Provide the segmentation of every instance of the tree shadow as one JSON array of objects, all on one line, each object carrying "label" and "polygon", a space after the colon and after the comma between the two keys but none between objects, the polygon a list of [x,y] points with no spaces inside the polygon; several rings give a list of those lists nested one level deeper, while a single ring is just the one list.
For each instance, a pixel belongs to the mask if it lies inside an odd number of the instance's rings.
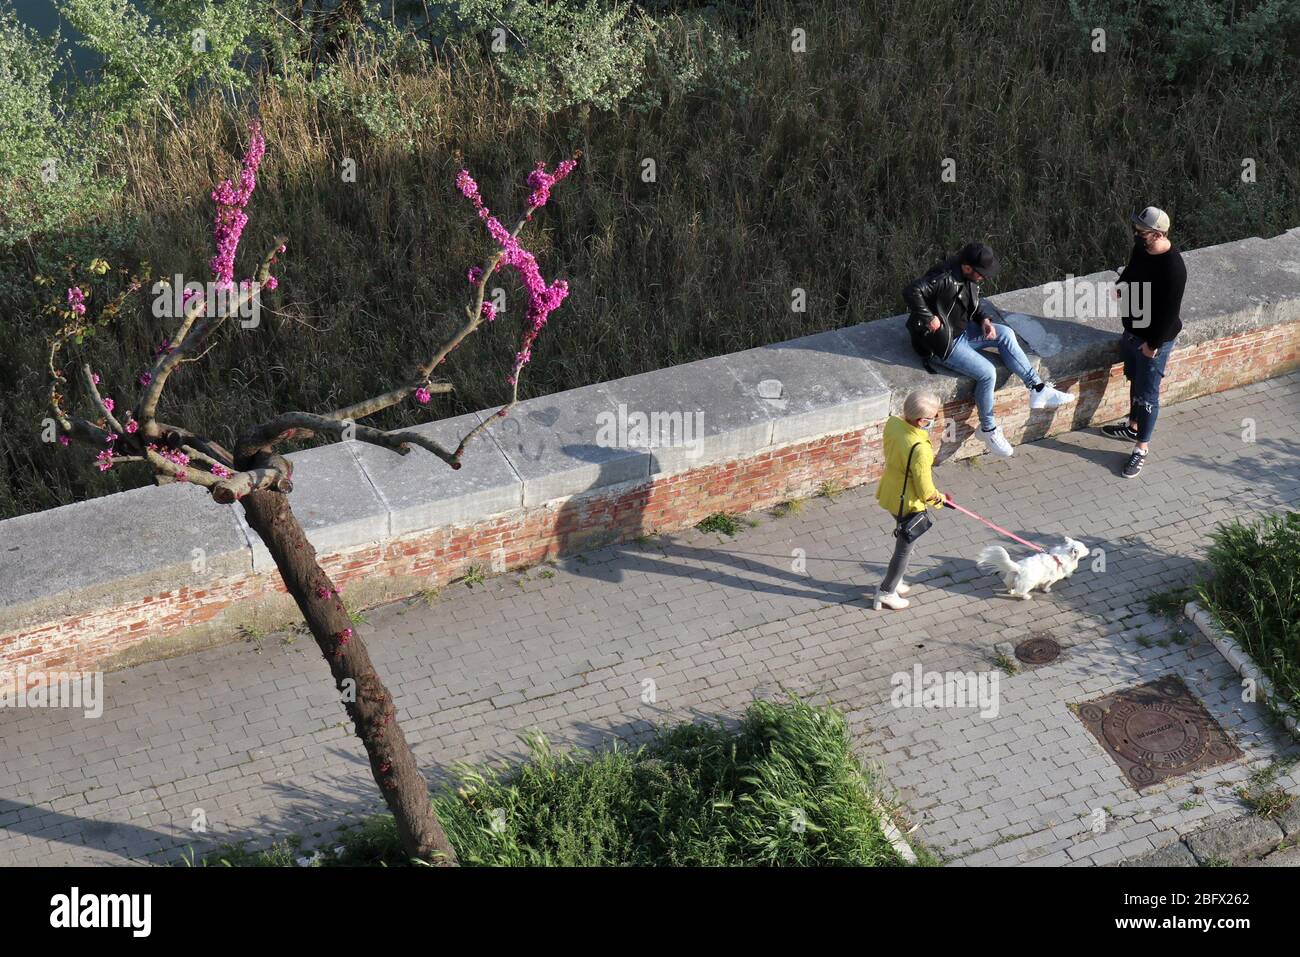
[{"label": "tree shadow", "polygon": [[176,835],[129,823],[86,818],[0,797],[0,820],[13,813],[16,817],[3,825],[0,829],[13,834],[24,834],[41,841],[47,841],[100,851],[129,859],[127,848],[133,844],[140,846],[155,844],[175,845]]},{"label": "tree shadow", "polygon": [[1300,503],[1300,441],[1282,438],[1257,438],[1253,444],[1258,451],[1252,455],[1241,454],[1231,457],[1215,457],[1202,453],[1179,455],[1179,461],[1224,478],[1223,490],[1231,499],[1249,501],[1255,498],[1272,505],[1296,509]]}]

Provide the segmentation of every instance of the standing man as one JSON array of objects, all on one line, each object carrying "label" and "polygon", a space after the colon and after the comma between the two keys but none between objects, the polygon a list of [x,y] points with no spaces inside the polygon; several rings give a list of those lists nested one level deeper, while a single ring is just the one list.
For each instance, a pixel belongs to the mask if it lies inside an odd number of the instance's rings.
[{"label": "standing man", "polygon": [[992,249],[983,243],[969,242],[957,253],[932,266],[928,272],[905,287],[902,295],[909,308],[907,325],[915,351],[921,356],[927,372],[935,373],[934,364],[975,380],[975,399],[981,426],[977,434],[992,454],[1011,457],[1013,449],[993,417],[995,367],[979,350],[996,347],[1004,363],[1030,388],[1030,409],[1052,409],[1075,400],[1073,395],[1059,391],[1036,375],[1010,326],[994,322],[991,316],[1000,316],[994,306],[980,299],[979,282],[998,273],[999,265]]},{"label": "standing man", "polygon": [[1134,448],[1121,472],[1124,478],[1136,478],[1144,466],[1159,409],[1159,395],[1170,353],[1182,328],[1180,309],[1186,282],[1186,269],[1180,253],[1167,237],[1171,224],[1168,214],[1152,205],[1130,216],[1135,239],[1129,261],[1117,280],[1117,293],[1124,304],[1123,327],[1121,342],[1125,376],[1130,381],[1130,408],[1127,421],[1102,427],[1101,432],[1107,436],[1136,442]]}]

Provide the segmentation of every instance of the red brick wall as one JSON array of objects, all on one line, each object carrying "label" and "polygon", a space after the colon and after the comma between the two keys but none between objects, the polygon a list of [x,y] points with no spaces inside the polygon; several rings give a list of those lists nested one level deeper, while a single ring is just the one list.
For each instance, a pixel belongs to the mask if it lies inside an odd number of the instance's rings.
[{"label": "red brick wall", "polygon": [[[880,474],[882,421],[858,430],[763,452],[748,458],[704,467],[644,484],[520,511],[471,526],[447,528],[322,557],[324,566],[345,593],[349,584],[389,581],[385,599],[404,597],[461,577],[471,565],[516,568],[654,531],[678,531],[715,512],[743,513],[815,493],[827,481],[845,488],[873,481]],[[0,635],[0,677],[21,662],[30,670],[98,670],[115,664],[147,640],[153,643],[146,657],[166,657],[168,640],[210,621],[219,625],[233,606],[281,603],[285,622],[294,618],[277,572],[217,578],[200,589],[188,587],[124,601],[119,605]],[[1170,360],[1163,399],[1168,403],[1241,385],[1300,368],[1300,322],[1248,332],[1178,352]],[[1128,410],[1128,388],[1119,365],[1056,382],[1079,397],[1067,412],[1029,413],[1026,391],[1013,387],[997,393],[996,415],[1013,444],[1121,417]],[[957,420],[957,443],[940,449],[939,461],[976,454],[983,447],[969,436],[978,422],[971,401],[946,404],[942,417]],[[227,638],[236,638],[233,620]]]}]

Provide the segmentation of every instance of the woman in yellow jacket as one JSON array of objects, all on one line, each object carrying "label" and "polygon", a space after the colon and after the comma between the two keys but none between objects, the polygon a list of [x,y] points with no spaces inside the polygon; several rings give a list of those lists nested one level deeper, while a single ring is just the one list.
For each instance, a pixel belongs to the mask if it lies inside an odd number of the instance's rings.
[{"label": "woman in yellow jacket", "polygon": [[931,473],[934,457],[929,431],[933,426],[940,407],[939,399],[930,391],[916,391],[906,397],[902,417],[890,416],[883,431],[884,468],[876,495],[879,504],[896,517],[894,554],[874,599],[874,609],[885,607],[895,610],[906,608],[909,603],[903,596],[911,589],[902,582],[913,545],[902,532],[912,515],[926,511],[927,507],[941,508],[948,497],[935,489]]}]

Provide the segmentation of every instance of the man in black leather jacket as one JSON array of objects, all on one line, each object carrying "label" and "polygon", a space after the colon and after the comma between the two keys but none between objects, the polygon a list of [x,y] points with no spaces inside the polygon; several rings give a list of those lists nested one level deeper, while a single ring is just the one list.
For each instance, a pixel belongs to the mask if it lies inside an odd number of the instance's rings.
[{"label": "man in black leather jacket", "polygon": [[975,399],[981,426],[976,433],[994,455],[1011,456],[1014,450],[992,416],[996,372],[993,365],[979,350],[996,347],[1004,362],[1030,389],[1030,409],[1051,409],[1075,400],[1073,395],[1057,390],[1038,376],[1020,346],[1012,327],[993,320],[1003,318],[995,306],[980,298],[979,282],[998,273],[999,266],[992,249],[983,243],[970,242],[954,255],[946,258],[904,288],[903,297],[909,309],[907,327],[913,345],[928,372],[937,373],[935,366],[975,380]]}]

